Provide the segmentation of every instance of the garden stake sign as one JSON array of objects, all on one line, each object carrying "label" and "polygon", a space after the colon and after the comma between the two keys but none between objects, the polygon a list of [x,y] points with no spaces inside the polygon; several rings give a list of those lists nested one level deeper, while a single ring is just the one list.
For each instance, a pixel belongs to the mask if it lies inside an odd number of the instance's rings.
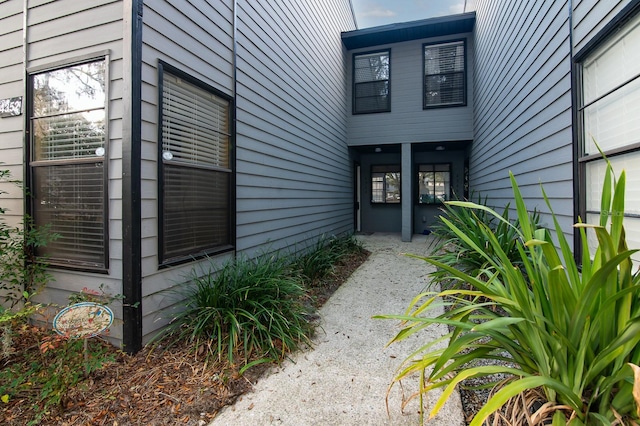
[{"label": "garden stake sign", "polygon": [[59,334],[68,338],[73,338],[75,339],[84,338],[85,375],[88,375],[88,339],[97,335],[107,330],[113,322],[114,315],[111,309],[104,305],[93,302],[81,302],[66,307],[59,312],[55,317],[53,321],[53,328]]}]

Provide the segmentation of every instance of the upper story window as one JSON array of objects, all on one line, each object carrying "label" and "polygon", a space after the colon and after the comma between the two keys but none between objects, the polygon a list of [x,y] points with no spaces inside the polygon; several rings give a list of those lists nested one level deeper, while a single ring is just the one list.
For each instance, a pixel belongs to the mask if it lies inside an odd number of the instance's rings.
[{"label": "upper story window", "polygon": [[51,265],[67,266],[85,269],[106,269],[108,256],[106,184],[107,178],[105,157],[107,152],[106,93],[107,60],[104,58],[31,74],[29,78],[30,92],[29,137],[30,155],[29,162],[31,202],[30,211],[36,225],[41,226],[48,225],[51,231],[60,237],[43,247],[36,247],[37,254],[45,256]]},{"label": "upper story window", "polygon": [[424,108],[455,106],[466,106],[465,50],[465,41],[424,45]]},{"label": "upper story window", "polygon": [[364,113],[387,112],[391,110],[390,101],[390,50],[376,52],[363,54],[354,54],[353,71],[353,114]]},{"label": "upper story window", "polygon": [[[582,130],[579,135],[580,142],[578,162],[579,166],[580,186],[584,191],[579,200],[582,219],[588,223],[598,224],[601,210],[600,203],[602,192],[602,177],[607,164],[598,151],[597,144],[610,161],[618,177],[621,170],[625,168],[627,174],[624,225],[629,248],[640,248],[640,191],[640,138],[640,56],[640,14],[636,14],[588,53],[581,62],[579,70],[581,75],[582,89],[579,95],[579,117],[582,123]],[[592,251],[597,245],[597,240],[594,232],[587,231],[588,238]],[[635,253],[632,257],[635,261],[640,261],[640,254]]]},{"label": "upper story window", "polygon": [[379,204],[395,204],[400,203],[400,165],[378,165],[372,166],[371,173],[371,190],[372,188],[371,202]]},{"label": "upper story window", "polygon": [[451,186],[451,173],[449,164],[422,164],[418,166],[418,190],[419,194],[418,199],[418,204],[437,204],[450,200]]},{"label": "upper story window", "polygon": [[230,249],[232,242],[231,207],[232,163],[231,140],[232,133],[231,100],[227,96],[168,65],[161,63],[161,122],[160,131],[161,149],[159,161],[160,167],[160,251],[161,262],[166,263]]}]

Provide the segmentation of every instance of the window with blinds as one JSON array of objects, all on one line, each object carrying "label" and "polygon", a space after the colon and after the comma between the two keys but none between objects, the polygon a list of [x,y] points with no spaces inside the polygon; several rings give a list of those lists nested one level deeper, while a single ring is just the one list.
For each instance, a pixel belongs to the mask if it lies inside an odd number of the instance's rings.
[{"label": "window with blinds", "polygon": [[390,53],[388,50],[380,52],[354,55],[353,70],[353,79],[354,83],[353,92],[353,114],[364,113],[387,112],[391,110],[390,103]]},{"label": "window with blinds", "polygon": [[423,164],[418,166],[418,204],[438,204],[450,200],[451,190],[451,173],[449,164]]},{"label": "window with blinds", "polygon": [[[598,146],[609,159],[617,176],[625,168],[627,178],[625,200],[624,224],[629,249],[640,248],[640,154],[640,70],[640,13],[627,20],[584,58],[581,65],[582,92],[580,98],[579,111],[582,123],[580,154],[578,162],[580,166],[581,186],[584,190],[581,200],[581,217],[588,223],[599,223],[603,179],[606,163],[599,152]],[[597,239],[594,232],[588,230],[587,234],[591,250],[597,246]],[[640,254],[636,253],[632,257],[636,262],[640,262]]]},{"label": "window with blinds", "polygon": [[31,151],[30,166],[31,178],[30,189],[32,197],[31,213],[36,226],[49,226],[51,231],[60,237],[37,249],[38,255],[47,257],[50,264],[95,269],[107,268],[106,185],[106,173],[105,154],[107,150],[106,121],[106,59],[93,61],[30,75],[31,92],[30,137]]},{"label": "window with blinds", "polygon": [[424,45],[424,108],[466,105],[465,58],[465,41],[460,41],[447,43]]},{"label": "window with blinds", "polygon": [[165,263],[229,248],[231,244],[231,176],[232,172],[230,147],[231,133],[230,100],[224,96],[190,78],[180,77],[181,73],[172,73],[164,66],[162,73],[161,141],[161,212],[161,261]]}]

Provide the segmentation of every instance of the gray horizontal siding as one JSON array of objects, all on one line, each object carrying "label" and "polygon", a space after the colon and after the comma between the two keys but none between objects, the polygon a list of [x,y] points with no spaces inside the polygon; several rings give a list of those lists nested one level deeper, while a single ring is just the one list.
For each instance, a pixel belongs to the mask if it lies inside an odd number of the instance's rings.
[{"label": "gray horizontal siding", "polygon": [[157,174],[159,101],[158,96],[158,61],[163,60],[186,73],[231,96],[233,89],[232,45],[232,0],[209,2],[187,0],[171,1],[144,1],[143,22],[142,82],[142,120],[141,183],[142,205],[141,209],[142,259],[143,332],[145,341],[154,335],[156,331],[170,320],[178,295],[169,289],[184,281],[194,268],[201,268],[205,262],[197,262],[171,268],[159,270],[158,243],[158,187]]},{"label": "gray horizontal siding", "polygon": [[[474,138],[470,162],[470,190],[489,196],[491,204],[500,207],[514,202],[508,172],[514,172],[529,208],[548,212],[538,185],[543,184],[566,234],[572,235],[573,211],[573,188],[571,92],[569,31],[569,15],[568,4],[562,1],[502,2],[487,0],[477,2],[476,41],[476,70],[474,78],[475,95],[474,114]],[[551,225],[550,217],[545,214],[542,221]]]},{"label": "gray horizontal siding", "polygon": [[632,0],[609,0],[605,1],[591,0],[573,0],[573,40],[574,52],[577,53],[587,45],[599,31],[600,31],[626,6],[632,2]]},{"label": "gray horizontal siding", "polygon": [[320,234],[340,233],[352,230],[353,200],[351,169],[346,141],[346,121],[345,66],[340,33],[353,28],[353,19],[348,0],[325,0],[316,2],[279,1],[275,2],[239,2],[238,39],[237,148],[237,249],[245,253],[289,247],[302,248]]},{"label": "gray horizontal siding", "polygon": [[[0,7],[0,99],[24,96],[23,70],[22,11],[22,2],[4,2]],[[0,118],[0,170],[9,170],[13,178],[22,180],[24,171],[23,164],[23,134],[24,116]],[[2,217],[8,224],[17,226],[22,220],[23,209],[22,190],[16,185],[5,182],[0,182],[0,206],[8,211]]]},{"label": "gray horizontal siding", "polygon": [[[416,142],[435,142],[473,139],[473,82],[471,77],[473,73],[473,42],[471,34],[461,34],[442,38],[426,39],[349,51],[347,61],[347,105],[348,127],[348,144],[352,146],[378,144]],[[457,40],[467,39],[467,107],[436,108],[423,110],[423,43]],[[390,48],[390,60],[391,112],[366,114],[352,114],[352,79],[353,53],[375,51]]]}]

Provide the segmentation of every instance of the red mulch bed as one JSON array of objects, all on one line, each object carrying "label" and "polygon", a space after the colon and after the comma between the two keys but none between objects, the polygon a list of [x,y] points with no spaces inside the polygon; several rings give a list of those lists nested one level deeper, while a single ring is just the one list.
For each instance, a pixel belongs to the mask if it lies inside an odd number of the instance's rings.
[{"label": "red mulch bed", "polygon": [[[71,389],[65,396],[62,403],[45,416],[39,424],[48,425],[207,425],[222,408],[233,403],[240,396],[249,391],[268,367],[264,364],[251,368],[242,375],[237,372],[241,366],[224,364],[207,364],[195,355],[191,348],[173,348],[166,350],[145,348],[134,356],[127,355],[111,347],[116,361],[93,373],[86,379]],[[367,258],[370,253],[366,252],[351,257],[338,264],[333,273],[312,285],[311,295],[317,308],[325,303],[331,295]],[[25,425],[34,418],[37,408],[30,405],[34,398],[33,394],[11,398],[8,403],[0,402],[0,424],[10,426]],[[16,353],[1,361],[0,367],[4,368],[11,362],[20,362],[20,358],[28,351],[39,351],[38,343],[52,332],[35,327],[25,327],[15,341]]]}]

